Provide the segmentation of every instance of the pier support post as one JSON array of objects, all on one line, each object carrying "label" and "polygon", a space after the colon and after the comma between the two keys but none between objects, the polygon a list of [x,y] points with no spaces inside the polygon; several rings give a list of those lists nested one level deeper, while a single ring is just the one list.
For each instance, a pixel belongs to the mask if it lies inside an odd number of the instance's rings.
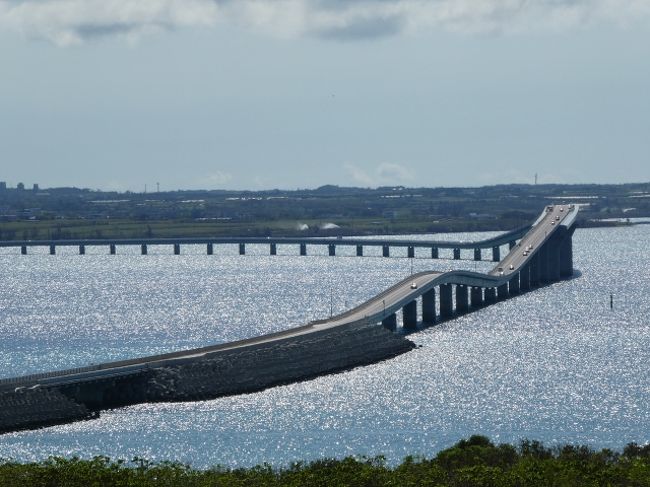
[{"label": "pier support post", "polygon": [[480,248],[475,248],[474,251],[474,260],[477,261],[481,261],[482,259],[482,253]]},{"label": "pier support post", "polygon": [[492,287],[488,288],[485,288],[485,303],[488,304],[492,304],[496,303],[497,299],[496,298],[496,288]]},{"label": "pier support post", "polygon": [[276,243],[271,243],[270,246],[270,255],[277,255],[277,247]]},{"label": "pier support post", "polygon": [[468,309],[468,287],[464,285],[456,285],[456,314],[463,314],[467,313]]},{"label": "pier support post", "polygon": [[497,287],[497,296],[499,301],[504,300],[508,298],[508,284],[506,283]]},{"label": "pier support post", "polygon": [[514,273],[509,281],[508,286],[510,295],[518,294],[520,289],[520,282],[519,278],[520,278],[518,271],[517,273]]},{"label": "pier support post", "polygon": [[116,253],[116,245],[114,244],[109,244],[109,254],[111,255],[115,255]]},{"label": "pier support post", "polygon": [[213,255],[214,250],[213,247],[213,243],[208,243],[207,246],[207,255]]},{"label": "pier support post", "polygon": [[180,244],[177,243],[173,245],[174,255],[180,255]]},{"label": "pier support post", "polygon": [[500,247],[498,246],[494,246],[492,249],[492,259],[494,262],[498,262],[501,260],[500,257]]},{"label": "pier support post", "polygon": [[436,320],[436,294],[435,287],[426,292],[422,296],[422,315],[424,324],[434,324]]},{"label": "pier support post", "polygon": [[563,278],[567,278],[573,276],[573,260],[572,239],[572,235],[575,228],[576,227],[572,227],[566,234],[560,245],[560,276]]},{"label": "pier support post", "polygon": [[549,276],[550,282],[556,282],[560,280],[561,274],[561,256],[560,247],[561,237],[556,239],[555,235],[553,239],[552,237],[546,245],[549,245],[548,252],[548,256]]},{"label": "pier support post", "polygon": [[85,245],[81,244],[80,246],[79,244],[79,255],[85,255]]},{"label": "pier support post", "polygon": [[21,245],[21,255],[27,255],[27,246],[23,245],[22,247]]},{"label": "pier support post", "polygon": [[382,320],[382,325],[386,328],[391,331],[396,331],[397,325],[397,317],[395,313],[389,315]]},{"label": "pier support post", "polygon": [[408,258],[414,258],[415,256],[415,251],[413,246],[408,246],[407,253]]},{"label": "pier support post", "polygon": [[403,308],[403,326],[405,330],[413,330],[417,329],[417,301],[413,300],[405,305]]},{"label": "pier support post", "polygon": [[245,243],[239,243],[239,255],[245,255],[246,252],[245,247]]},{"label": "pier support post", "polygon": [[530,262],[522,267],[520,271],[520,289],[522,292],[529,291],[531,287],[530,284],[530,272],[531,266]]},{"label": "pier support post", "polygon": [[335,256],[336,254],[336,248],[335,244],[328,244],[328,250],[329,256]]},{"label": "pier support post", "polygon": [[390,257],[390,249],[389,245],[383,245],[382,249],[382,253],[383,257]]},{"label": "pier support post", "polygon": [[363,256],[363,246],[361,245],[357,245],[356,248],[356,256],[361,257]]},{"label": "pier support post", "polygon": [[453,251],[453,259],[456,260],[460,260],[461,256],[461,252],[460,248],[454,248]]},{"label": "pier support post", "polygon": [[51,255],[55,255],[56,251],[56,248],[53,244],[49,246],[49,254]]},{"label": "pier support post", "polygon": [[148,251],[147,244],[141,244],[141,255],[147,255]]},{"label": "pier support post", "polygon": [[452,288],[452,284],[440,284],[440,317],[444,319],[449,318],[453,316]]},{"label": "pier support post", "polygon": [[540,266],[539,264],[540,260],[539,256],[539,252],[534,254],[530,260],[530,284],[531,288],[539,287],[540,283]]},{"label": "pier support post", "polygon": [[549,283],[551,280],[549,266],[549,240],[542,245],[538,252],[539,258],[539,277],[541,283]]},{"label": "pier support post", "polygon": [[306,256],[307,254],[307,248],[305,243],[301,243],[300,246],[300,256]]},{"label": "pier support post", "polygon": [[477,309],[483,307],[483,288],[476,286],[472,286],[470,292],[470,301],[472,309]]},{"label": "pier support post", "polygon": [[432,247],[431,250],[431,258],[434,259],[438,259],[439,257],[439,251],[438,247]]}]

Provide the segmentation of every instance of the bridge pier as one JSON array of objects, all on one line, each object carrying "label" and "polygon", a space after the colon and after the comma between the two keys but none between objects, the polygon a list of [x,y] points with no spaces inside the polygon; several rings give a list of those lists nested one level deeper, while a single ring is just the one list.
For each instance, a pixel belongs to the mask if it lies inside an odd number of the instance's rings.
[{"label": "bridge pier", "polygon": [[362,257],[363,255],[363,246],[361,245],[357,245],[356,248],[356,254],[358,257]]},{"label": "bridge pier", "polygon": [[246,252],[245,247],[245,243],[239,243],[239,255],[245,255]]},{"label": "bridge pier", "polygon": [[21,255],[27,255],[27,246],[23,245],[21,247]]},{"label": "bridge pier", "polygon": [[306,256],[307,254],[307,248],[305,243],[301,243],[299,247],[299,252],[300,256]]},{"label": "bridge pier", "polygon": [[209,243],[208,242],[206,252],[207,250],[207,255],[213,255],[214,250],[213,247],[213,243]]},{"label": "bridge pier", "polygon": [[390,257],[390,247],[387,245],[383,245],[382,249],[382,253],[383,257]]},{"label": "bridge pier", "polygon": [[49,247],[49,254],[51,255],[55,255],[56,252],[56,248],[54,244],[51,244]]},{"label": "bridge pier", "polygon": [[408,246],[407,253],[408,258],[414,258],[415,256],[415,251],[413,246]]},{"label": "bridge pier", "polygon": [[551,282],[549,264],[549,254],[548,241],[542,245],[538,252],[539,258],[539,274],[540,282],[544,284]]},{"label": "bridge pier", "polygon": [[452,288],[452,284],[440,284],[440,315],[441,319],[450,318],[453,316]]},{"label": "bridge pier", "polygon": [[500,301],[504,300],[508,298],[508,284],[506,283],[497,287],[497,297],[499,301]]},{"label": "bridge pier", "polygon": [[489,304],[493,304],[497,302],[496,293],[496,288],[490,287],[489,288],[485,288],[485,303]]},{"label": "bridge pier", "polygon": [[116,245],[114,244],[109,244],[109,254],[111,255],[115,255],[116,253]]},{"label": "bridge pier", "polygon": [[475,250],[474,248],[474,260],[477,261],[481,261],[482,259],[481,250],[480,248],[476,248]]},{"label": "bridge pier", "polygon": [[470,292],[470,301],[472,309],[477,309],[483,307],[483,288],[476,286],[472,286]]},{"label": "bridge pier", "polygon": [[328,244],[328,252],[329,256],[335,256],[336,254],[336,246],[337,245],[329,243],[331,244]]},{"label": "bridge pier", "polygon": [[422,315],[424,324],[434,324],[436,320],[436,292],[435,287],[422,294]]},{"label": "bridge pier", "polygon": [[456,285],[456,314],[464,314],[468,312],[468,287],[464,285]]},{"label": "bridge pier", "polygon": [[395,313],[389,315],[382,320],[382,325],[386,328],[391,331],[396,331],[397,327],[397,317]]},{"label": "bridge pier", "polygon": [[180,244],[177,243],[173,245],[174,256],[175,255],[180,255]]},{"label": "bridge pier", "polygon": [[548,255],[549,277],[550,282],[556,282],[560,280],[561,272],[561,263],[560,240],[556,238],[551,238],[548,243],[549,244]]},{"label": "bridge pier", "polygon": [[531,290],[530,281],[530,274],[531,264],[527,263],[521,268],[519,278],[520,276],[520,290],[523,292]]},{"label": "bridge pier", "polygon": [[530,260],[530,287],[533,288],[539,287],[540,283],[540,268],[539,264],[540,260],[539,256],[539,252],[533,255]]},{"label": "bridge pier", "polygon": [[567,278],[573,276],[573,261],[572,238],[573,232],[575,227],[573,227],[566,233],[565,238],[561,241],[560,248],[560,276],[563,278]]},{"label": "bridge pier", "polygon": [[277,255],[277,247],[276,243],[271,243],[270,246],[270,255]]},{"label": "bridge pier", "polygon": [[439,257],[439,251],[438,247],[432,247],[431,250],[431,258],[434,259],[438,259]]},{"label": "bridge pier", "polygon": [[453,251],[453,259],[456,260],[460,260],[461,256],[461,252],[460,248],[454,248]]},{"label": "bridge pier", "polygon": [[518,294],[520,290],[520,278],[519,273],[514,273],[513,277],[509,280],[508,286],[510,295]]},{"label": "bridge pier", "polygon": [[501,261],[500,256],[500,247],[498,246],[494,246],[492,249],[492,261],[497,262]]},{"label": "bridge pier", "polygon": [[79,255],[85,255],[85,245],[81,244],[80,246],[79,244]]},{"label": "bridge pier", "polygon": [[148,251],[147,244],[141,244],[141,255],[147,255]]},{"label": "bridge pier", "polygon": [[403,326],[405,330],[413,330],[417,329],[417,301],[413,300],[405,305],[402,310],[403,316]]}]

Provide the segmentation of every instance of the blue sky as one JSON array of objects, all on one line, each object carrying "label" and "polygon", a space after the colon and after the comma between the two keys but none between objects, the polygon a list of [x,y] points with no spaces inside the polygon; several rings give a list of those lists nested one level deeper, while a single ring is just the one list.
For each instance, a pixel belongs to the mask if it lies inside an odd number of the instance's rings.
[{"label": "blue sky", "polygon": [[361,0],[355,3],[336,0],[28,0],[0,0],[0,180],[17,183],[140,191],[159,182],[162,189],[232,189],[309,188],[327,184],[366,186],[401,184],[409,186],[476,186],[500,183],[532,183],[536,172],[540,182],[558,183],[650,181],[650,0],[541,0]]}]

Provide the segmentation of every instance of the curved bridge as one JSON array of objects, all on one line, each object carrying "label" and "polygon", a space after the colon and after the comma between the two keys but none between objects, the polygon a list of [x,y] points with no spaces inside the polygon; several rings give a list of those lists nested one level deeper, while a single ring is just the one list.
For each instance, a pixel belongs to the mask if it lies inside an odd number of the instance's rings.
[{"label": "curved bridge", "polygon": [[[351,310],[326,320],[313,321],[303,326],[276,333],[230,343],[129,360],[0,380],[0,432],[35,427],[93,417],[101,410],[141,402],[195,400],[257,390],[274,385],[299,380],[382,360],[412,349],[414,345],[401,333],[396,334],[399,313],[405,332],[463,314],[529,290],[573,275],[572,235],[575,229],[577,206],[548,206],[534,224],[512,246],[508,255],[487,274],[468,271],[422,272],[411,276]],[[520,230],[483,242],[487,246],[514,238]],[[390,241],[391,245],[429,245],[422,242]],[[57,413],[41,406],[46,400]]]}]

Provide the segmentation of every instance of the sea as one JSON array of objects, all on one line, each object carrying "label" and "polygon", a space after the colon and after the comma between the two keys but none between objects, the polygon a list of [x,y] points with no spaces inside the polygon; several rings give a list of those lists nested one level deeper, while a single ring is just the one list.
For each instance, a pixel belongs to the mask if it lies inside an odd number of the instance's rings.
[{"label": "sea", "polygon": [[[580,229],[574,235],[574,277],[409,335],[419,347],[396,358],[344,372],[257,392],[199,402],[144,404],[103,412],[97,420],[0,435],[0,458],[33,462],[53,456],[90,458],[99,454],[127,461],[139,456],[154,461],[179,461],[201,469],[218,465],[235,468],[265,463],[277,467],[324,458],[383,456],[392,465],[409,455],[428,457],[475,433],[485,435],[497,443],[537,439],[550,447],[569,443],[621,450],[628,442],[649,443],[650,435],[650,225]],[[414,271],[462,269],[488,272],[495,264],[488,261],[474,262],[472,251],[463,251],[462,260],[452,260],[451,251],[443,250],[435,261],[425,249],[418,249],[414,259],[407,259],[405,249],[391,249],[391,258],[380,257],[381,249],[364,248],[365,257],[354,257],[355,247],[337,246],[337,257],[326,256],[327,248],[308,245],[308,256],[299,256],[297,245],[279,245],[277,256],[269,256],[269,245],[247,245],[245,257],[232,245],[215,246],[215,255],[206,255],[206,247],[186,245],[174,256],[171,246],[150,246],[148,255],[140,255],[139,247],[118,247],[116,255],[109,255],[108,247],[86,247],[86,255],[78,255],[78,248],[59,247],[53,257],[46,248],[32,249],[23,257],[17,248],[0,248],[0,378],[174,351],[241,339],[290,328],[344,311],[368,299]],[[465,233],[461,234],[398,236],[394,238],[473,240],[491,237],[497,233]]]}]

